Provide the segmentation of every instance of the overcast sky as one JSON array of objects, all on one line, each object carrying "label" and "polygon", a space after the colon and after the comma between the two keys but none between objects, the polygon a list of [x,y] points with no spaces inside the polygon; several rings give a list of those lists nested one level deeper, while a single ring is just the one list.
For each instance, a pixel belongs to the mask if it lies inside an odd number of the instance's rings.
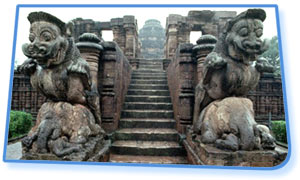
[{"label": "overcast sky", "polygon": [[[16,56],[17,64],[21,64],[26,58],[21,51],[21,47],[23,43],[28,43],[29,30],[30,24],[27,17],[30,12],[37,11],[44,11],[49,13],[57,17],[63,21],[67,22],[78,17],[85,19],[92,19],[96,21],[110,21],[111,18],[122,17],[125,15],[134,15],[137,20],[139,29],[142,28],[146,20],[151,19],[156,19],[160,21],[163,28],[165,28],[166,20],[169,14],[179,14],[187,17],[188,12],[192,10],[204,10],[223,11],[221,10],[237,11],[239,13],[246,10],[248,8],[98,8],[93,8],[20,8],[19,15],[18,28],[16,50]],[[263,38],[270,38],[277,35],[275,8],[262,8],[267,12],[267,17],[264,23],[264,33]],[[103,32],[103,38],[108,41],[112,39],[112,32]],[[198,38],[199,38],[197,33],[191,33],[191,43],[195,43]]]}]

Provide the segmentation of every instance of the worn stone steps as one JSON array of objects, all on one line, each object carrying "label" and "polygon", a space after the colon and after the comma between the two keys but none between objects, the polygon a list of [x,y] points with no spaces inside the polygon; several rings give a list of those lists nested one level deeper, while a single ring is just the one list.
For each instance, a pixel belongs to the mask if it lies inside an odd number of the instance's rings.
[{"label": "worn stone steps", "polygon": [[162,64],[160,63],[163,61],[154,59],[148,60],[150,59],[145,60],[141,59],[140,61],[139,59],[139,63],[155,63]]},{"label": "worn stone steps", "polygon": [[120,129],[114,133],[115,137],[115,138],[119,140],[128,140],[147,141],[177,141],[179,137],[177,132],[175,129],[165,128],[122,128],[124,129]]},{"label": "worn stone steps", "polygon": [[156,80],[154,79],[161,80],[167,80],[167,77],[165,76],[144,76],[138,75],[140,76],[132,76],[132,79],[137,80],[135,79],[149,80]]},{"label": "worn stone steps", "polygon": [[126,118],[173,118],[173,110],[123,110],[121,113],[121,117]]},{"label": "worn stone steps", "polygon": [[160,84],[162,85],[165,84],[163,85],[167,84],[167,80],[151,80],[153,79],[149,80],[137,79],[132,79],[131,82],[131,84]]},{"label": "worn stone steps", "polygon": [[135,85],[130,85],[128,89],[148,89],[146,90],[150,89],[155,90],[157,89],[158,90],[168,90],[168,85],[151,84],[149,84],[151,85],[147,84],[133,84]]},{"label": "worn stone steps", "polygon": [[179,143],[171,141],[135,141],[137,140],[131,141],[122,141],[116,140],[118,141],[113,142],[111,147],[112,151],[112,153],[117,154],[135,155],[156,156],[181,156],[186,154],[185,150],[184,150],[183,146],[179,145]]},{"label": "worn stone steps", "polygon": [[176,121],[173,119],[169,119],[163,118],[165,119],[159,118],[121,118],[119,124],[119,128],[170,128],[174,129],[176,124]]},{"label": "worn stone steps", "polygon": [[110,157],[110,161],[112,162],[131,163],[136,163],[153,164],[186,164],[188,163],[186,158],[181,156],[143,156],[125,155],[111,154]]},{"label": "worn stone steps", "polygon": [[174,109],[172,107],[172,103],[167,103],[161,102],[163,103],[146,102],[125,102],[124,105],[124,109],[129,110],[137,109],[138,111],[138,109],[143,110],[143,109],[146,110],[151,110],[149,109],[156,110],[170,110]]},{"label": "worn stone steps", "polygon": [[169,96],[157,96],[141,95],[126,95],[125,100],[125,102],[160,102],[171,103],[171,97]]},{"label": "worn stone steps", "polygon": [[179,142],[179,134],[175,129],[176,123],[173,118],[174,114],[168,86],[166,73],[162,68],[162,60],[140,60],[139,65],[139,69],[133,71],[131,81],[125,100],[121,114],[121,118],[119,122],[119,129],[115,131],[112,137],[113,142],[111,147],[110,162],[148,163],[173,164],[187,164],[186,152],[184,148]]},{"label": "worn stone steps", "polygon": [[129,89],[127,93],[129,95],[143,95],[158,96],[169,96],[170,94],[168,90],[149,90],[141,89],[143,90],[139,89]]},{"label": "worn stone steps", "polygon": [[133,71],[136,73],[159,73],[157,74],[162,73],[166,73],[166,71],[158,69],[154,69],[142,68],[138,68],[140,69]]},{"label": "worn stone steps", "polygon": [[158,70],[162,69],[162,66],[160,65],[139,65],[139,68],[144,69],[149,68],[153,70],[154,69],[160,69]]},{"label": "worn stone steps", "polygon": [[137,71],[133,71],[132,76],[153,76],[151,77],[159,76],[167,76],[166,73],[167,72],[162,72],[158,71],[153,73],[145,72]]},{"label": "worn stone steps", "polygon": [[139,68],[142,68],[155,69],[159,68],[162,69],[162,65],[158,63],[139,63]]}]

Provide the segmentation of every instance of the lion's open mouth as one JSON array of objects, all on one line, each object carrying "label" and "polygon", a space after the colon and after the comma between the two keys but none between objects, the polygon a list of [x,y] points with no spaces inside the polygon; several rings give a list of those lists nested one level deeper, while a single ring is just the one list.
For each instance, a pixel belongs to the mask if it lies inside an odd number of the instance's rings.
[{"label": "lion's open mouth", "polygon": [[54,46],[47,47],[45,51],[41,53],[37,50],[40,48],[36,47],[34,48],[36,49],[31,48],[33,47],[27,44],[24,44],[23,47],[23,51],[26,56],[36,60],[37,64],[43,67],[47,67],[51,66],[52,63],[56,64],[55,62],[59,61],[62,57],[62,53],[63,49],[58,47]]},{"label": "lion's open mouth", "polygon": [[254,41],[254,42],[247,40],[245,42],[244,40],[241,44],[242,47],[240,48],[245,52],[249,54],[249,55],[258,54],[261,52],[262,43],[260,42]]}]

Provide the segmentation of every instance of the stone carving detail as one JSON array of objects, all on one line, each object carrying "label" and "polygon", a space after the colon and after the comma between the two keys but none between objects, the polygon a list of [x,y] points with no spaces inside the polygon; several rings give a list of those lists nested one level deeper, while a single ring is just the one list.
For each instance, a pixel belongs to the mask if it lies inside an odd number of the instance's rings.
[{"label": "stone carving detail", "polygon": [[261,73],[266,72],[272,72],[273,68],[263,59],[259,59],[258,56],[267,49],[267,43],[260,39],[263,33],[263,22],[267,16],[262,9],[249,9],[226,23],[224,31],[220,36],[213,51],[206,57],[203,68],[203,77],[200,81],[195,90],[195,101],[193,121],[194,131],[203,143],[214,143],[218,148],[234,150],[274,149],[275,145],[275,140],[271,135],[267,127],[256,123],[254,119],[253,106],[250,100],[240,97],[247,94],[249,90],[254,89],[258,83]]},{"label": "stone carving detail", "polygon": [[[48,102],[44,103],[38,113],[36,125],[32,128],[27,137],[22,140],[23,149],[26,157],[26,153],[35,154],[41,154],[48,153],[53,154],[63,159],[74,160],[88,160],[94,148],[93,144],[100,145],[104,132],[100,126],[101,121],[99,111],[99,102],[97,92],[93,92],[89,65],[80,55],[80,53],[75,44],[72,37],[72,23],[66,24],[57,18],[49,14],[42,12],[34,12],[29,14],[28,19],[31,24],[29,37],[30,43],[22,45],[23,52],[28,58],[22,65],[18,67],[18,71],[30,76],[32,86],[42,93],[47,98]],[[72,158],[72,153],[77,153],[77,155]],[[91,152],[86,152],[90,147]]]}]

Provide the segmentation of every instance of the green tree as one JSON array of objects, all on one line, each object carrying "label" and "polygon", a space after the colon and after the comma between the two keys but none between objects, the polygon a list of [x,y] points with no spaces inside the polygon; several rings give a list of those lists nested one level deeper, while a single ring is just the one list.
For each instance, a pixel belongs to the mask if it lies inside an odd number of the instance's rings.
[{"label": "green tree", "polygon": [[281,76],[280,63],[279,47],[278,44],[278,38],[279,37],[275,36],[270,39],[270,44],[268,50],[264,52],[261,56],[267,59],[269,63],[275,67],[275,71],[274,73],[276,77]]}]

